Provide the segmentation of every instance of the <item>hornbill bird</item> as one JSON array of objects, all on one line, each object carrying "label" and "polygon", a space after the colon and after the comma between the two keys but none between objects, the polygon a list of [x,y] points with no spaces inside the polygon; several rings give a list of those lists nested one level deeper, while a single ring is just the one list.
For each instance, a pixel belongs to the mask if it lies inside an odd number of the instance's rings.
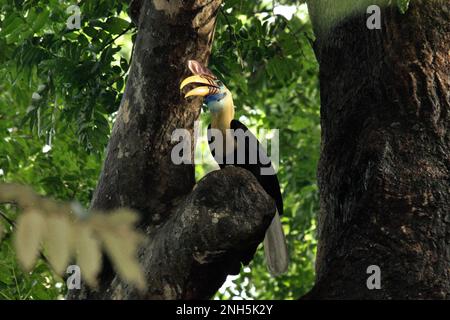
[{"label": "hornbill bird", "polygon": [[[289,260],[285,236],[281,225],[280,216],[283,212],[283,203],[278,178],[269,158],[263,147],[247,127],[239,121],[234,119],[234,105],[232,95],[225,85],[206,67],[194,60],[189,60],[188,66],[193,75],[183,80],[180,86],[180,90],[189,85],[195,86],[185,96],[186,98],[192,96],[204,96],[204,101],[211,114],[211,123],[208,127],[208,142],[212,155],[221,168],[227,165],[232,165],[246,169],[252,173],[267,193],[275,200],[276,212],[271,224],[267,230],[264,241],[264,251],[269,272],[274,276],[284,273],[288,267]],[[238,132],[242,133],[243,139],[237,139]]]}]

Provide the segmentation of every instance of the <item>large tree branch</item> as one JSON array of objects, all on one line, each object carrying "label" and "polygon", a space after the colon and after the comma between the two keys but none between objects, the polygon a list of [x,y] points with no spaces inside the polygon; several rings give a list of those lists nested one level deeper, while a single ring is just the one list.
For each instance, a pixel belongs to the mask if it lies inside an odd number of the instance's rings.
[{"label": "large tree branch", "polygon": [[247,264],[251,259],[259,243],[263,240],[265,232],[273,217],[275,205],[272,198],[265,192],[252,174],[244,169],[232,167],[210,173],[201,180],[191,194],[182,201],[174,213],[163,225],[147,229],[148,238],[140,253],[140,258],[148,280],[148,292],[140,293],[120,280],[116,275],[109,285],[108,289],[92,293],[84,292],[77,298],[118,299],[207,299],[213,296],[229,274],[236,274],[240,271],[241,263]]},{"label": "large tree branch", "polygon": [[178,207],[174,214],[162,226],[150,230],[148,240],[141,253],[141,261],[147,273],[148,283],[148,292],[143,296],[117,279],[113,281],[110,292],[106,294],[106,298],[121,299],[137,298],[158,299],[206,299],[211,297],[220,287],[228,274],[238,274],[242,262],[248,263],[257,247],[264,237],[265,232],[274,214],[274,202],[262,188],[252,174],[242,169],[232,167],[222,170],[214,171],[201,180],[194,190]]}]

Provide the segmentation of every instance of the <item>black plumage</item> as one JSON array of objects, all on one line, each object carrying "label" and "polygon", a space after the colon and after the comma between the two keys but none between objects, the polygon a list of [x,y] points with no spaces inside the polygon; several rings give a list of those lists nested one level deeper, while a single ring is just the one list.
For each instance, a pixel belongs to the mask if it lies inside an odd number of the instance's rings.
[{"label": "black plumage", "polygon": [[[238,153],[237,148],[234,149],[234,163],[227,163],[225,155],[222,159],[216,158],[216,153],[214,149],[210,150],[217,163],[219,163],[220,168],[223,168],[227,165],[232,165],[243,168],[251,172],[257,179],[263,188],[275,201],[278,212],[281,216],[283,213],[283,202],[278,179],[274,169],[265,149],[248,128],[238,120],[233,119],[230,124],[230,129],[235,130],[242,130],[246,135],[244,151],[245,149],[245,159],[244,163],[237,163]],[[208,127],[208,142],[211,149],[214,141],[214,137],[211,133],[211,124]],[[250,163],[250,152],[256,152],[257,158],[256,163]],[[261,168],[265,168],[272,174],[266,175],[261,174]],[[256,146],[257,150],[253,150]],[[235,143],[237,142],[235,138]]]}]

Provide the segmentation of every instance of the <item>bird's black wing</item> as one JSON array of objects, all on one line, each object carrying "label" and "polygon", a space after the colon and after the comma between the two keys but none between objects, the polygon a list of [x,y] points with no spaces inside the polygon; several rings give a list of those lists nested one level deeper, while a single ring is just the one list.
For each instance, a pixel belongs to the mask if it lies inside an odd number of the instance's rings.
[{"label": "bird's black wing", "polygon": [[[214,138],[210,131],[211,125],[208,126],[208,141],[212,155],[222,168],[227,165],[234,165],[243,168],[252,172],[266,192],[275,200],[278,212],[281,216],[283,212],[283,203],[278,178],[266,151],[250,130],[243,124],[237,120],[232,120],[229,127],[235,131],[235,136],[244,133],[245,135],[245,160],[239,159],[238,155],[239,149],[243,147],[240,145],[234,154],[234,162],[230,163],[226,158],[219,159],[213,147]],[[242,139],[236,139],[237,145],[242,144]],[[242,132],[237,131],[242,129]]]},{"label": "bird's black wing", "polygon": [[[264,189],[275,201],[279,214],[283,214],[283,203],[278,179],[275,171],[265,149],[249,129],[238,120],[232,120],[230,126],[235,131],[240,129],[244,131],[248,138],[245,143],[246,150],[256,152],[257,156],[257,164],[247,163],[244,165],[237,164],[237,166],[241,166],[249,170],[253,173]],[[246,153],[246,161],[250,156]],[[255,151],[255,147],[258,149]],[[267,169],[263,171],[262,169]]]}]

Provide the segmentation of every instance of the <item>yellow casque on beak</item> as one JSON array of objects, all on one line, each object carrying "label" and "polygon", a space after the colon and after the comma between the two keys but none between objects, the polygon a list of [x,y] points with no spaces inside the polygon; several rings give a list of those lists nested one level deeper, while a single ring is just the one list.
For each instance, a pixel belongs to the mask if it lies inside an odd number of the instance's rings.
[{"label": "yellow casque on beak", "polygon": [[186,86],[189,84],[194,83],[196,83],[210,85],[212,84],[205,78],[199,75],[193,75],[195,76],[191,76],[183,80],[180,86],[180,90],[181,90]]},{"label": "yellow casque on beak", "polygon": [[193,83],[198,84],[204,84],[207,86],[203,86],[197,87],[189,91],[185,96],[185,98],[192,96],[204,96],[208,95],[211,91],[211,88],[216,88],[216,86],[212,85],[210,81],[207,79],[199,75],[195,75],[187,78],[183,80],[180,86],[180,90],[181,90],[186,86]]},{"label": "yellow casque on beak", "polygon": [[201,97],[207,96],[210,92],[210,88],[206,86],[200,86],[202,87],[193,88],[195,89],[191,90],[187,93],[186,92],[185,98],[192,96],[203,96]]}]

